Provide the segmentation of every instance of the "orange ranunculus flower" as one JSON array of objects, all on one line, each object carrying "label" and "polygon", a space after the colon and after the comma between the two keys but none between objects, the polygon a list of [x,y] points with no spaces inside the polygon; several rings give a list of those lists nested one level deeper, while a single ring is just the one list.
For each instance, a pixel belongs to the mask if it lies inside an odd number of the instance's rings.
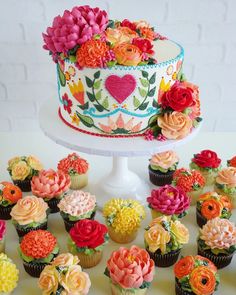
[{"label": "orange ranunculus flower", "polygon": [[118,27],[120,28],[111,29],[113,28],[108,28],[106,31],[106,35],[107,41],[109,41],[112,45],[116,46],[114,45],[120,44],[125,42],[128,43],[132,43],[131,40],[140,36],[134,31],[127,27]]},{"label": "orange ranunculus flower", "polygon": [[194,268],[194,257],[192,256],[186,256],[182,258],[174,265],[174,270],[175,276],[179,279],[180,279],[185,276],[189,275]]},{"label": "orange ranunculus flower", "polygon": [[156,34],[151,28],[145,27],[140,27],[139,30],[141,34],[144,38],[149,39],[151,41],[153,41],[155,39],[156,35]]},{"label": "orange ranunculus flower", "polygon": [[233,208],[233,206],[231,201],[229,197],[225,195],[220,195],[220,201],[222,204],[224,209],[225,208],[227,208],[230,212]]},{"label": "orange ranunculus flower", "polygon": [[142,53],[138,47],[134,45],[126,43],[122,43],[117,45],[116,45],[113,50],[118,63],[121,65],[130,66],[136,66],[141,62],[142,58]]},{"label": "orange ranunculus flower", "polygon": [[198,199],[198,201],[204,201],[209,199],[213,196],[211,195],[215,195],[213,194],[219,195],[215,192],[207,192],[205,193],[200,195]]},{"label": "orange ranunculus flower", "polygon": [[206,218],[207,220],[215,218],[220,216],[223,209],[222,203],[217,200],[216,200],[212,198],[212,199],[207,200],[202,203],[201,208],[201,212],[202,216]]},{"label": "orange ranunculus flower", "polygon": [[214,292],[216,285],[216,280],[214,272],[206,266],[200,266],[198,267],[197,267],[191,272],[189,282],[191,287],[193,291],[196,295],[210,295]]},{"label": "orange ranunculus flower", "polygon": [[199,260],[204,261],[208,263],[207,267],[209,268],[215,273],[217,272],[217,268],[214,263],[207,258],[200,255],[196,255],[195,258],[195,260]]},{"label": "orange ranunculus flower", "polygon": [[14,204],[20,199],[22,198],[22,193],[21,189],[17,186],[16,186],[9,182],[1,182],[0,184],[3,184],[4,188],[3,189],[2,195],[3,193],[3,198],[9,202],[9,203]]}]

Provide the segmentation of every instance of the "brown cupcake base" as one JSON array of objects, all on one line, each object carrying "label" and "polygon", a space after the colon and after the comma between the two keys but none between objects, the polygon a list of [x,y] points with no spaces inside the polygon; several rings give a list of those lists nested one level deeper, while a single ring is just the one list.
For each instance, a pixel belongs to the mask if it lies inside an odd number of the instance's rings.
[{"label": "brown cupcake base", "polygon": [[150,258],[154,260],[156,266],[161,267],[168,267],[173,265],[178,259],[178,257],[180,253],[180,249],[163,255],[159,253],[155,252],[153,253],[146,249],[150,256]]},{"label": "brown cupcake base", "polygon": [[196,212],[196,220],[199,227],[203,227],[207,222],[207,219],[201,215],[200,211],[197,209]]},{"label": "brown cupcake base", "polygon": [[37,264],[23,262],[23,265],[26,272],[31,276],[36,278],[40,278],[39,277],[41,273],[45,267],[45,266],[49,265],[47,263]]},{"label": "brown cupcake base", "polygon": [[152,169],[150,165],[148,166],[149,170],[149,178],[151,183],[157,186],[162,186],[167,184],[171,184],[172,183],[174,171],[168,171],[167,173],[163,173]]},{"label": "brown cupcake base", "polygon": [[[66,231],[69,232],[72,227],[73,229],[73,226],[80,220],[75,221],[71,221],[68,219],[63,218],[64,223]],[[85,218],[87,219],[94,220],[94,219],[96,212],[94,211],[91,216],[90,218]]]},{"label": "brown cupcake base", "polygon": [[47,202],[48,205],[50,209],[50,213],[55,213],[59,212],[59,209],[57,205],[58,205],[61,199],[57,198],[53,198],[48,201]]},{"label": "brown cupcake base", "polygon": [[27,229],[22,228],[18,228],[17,225],[15,226],[17,233],[20,238],[27,234],[28,232],[40,229],[45,230],[47,230],[48,224],[47,226],[47,222],[44,223],[36,227],[26,228]]},{"label": "brown cupcake base", "polygon": [[14,205],[10,205],[6,207],[0,205],[0,219],[5,220],[10,220],[11,218],[11,217],[10,213]]},{"label": "brown cupcake base", "polygon": [[31,179],[27,179],[22,181],[18,180],[13,180],[14,185],[18,186],[23,192],[30,192],[31,190]]},{"label": "brown cupcake base", "polygon": [[198,255],[200,255],[207,258],[213,262],[218,269],[224,268],[230,264],[233,257],[234,253],[227,255],[223,254],[215,255],[209,250],[203,250],[198,247]]},{"label": "brown cupcake base", "polygon": [[175,283],[175,291],[176,295],[195,295],[195,293],[191,292],[184,291],[181,287],[181,286],[177,280],[176,278]]}]

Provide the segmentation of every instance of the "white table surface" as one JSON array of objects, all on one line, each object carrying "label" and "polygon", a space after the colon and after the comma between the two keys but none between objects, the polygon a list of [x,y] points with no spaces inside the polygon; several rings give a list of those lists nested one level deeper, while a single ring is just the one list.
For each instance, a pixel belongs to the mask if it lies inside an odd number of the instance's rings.
[{"label": "white table surface", "polygon": [[[52,142],[40,132],[36,133],[0,133],[0,181],[6,180],[10,180],[9,176],[6,170],[8,158],[18,155],[27,155],[32,154],[38,156],[43,163],[46,169],[51,168],[55,169],[59,160],[67,155],[71,151]],[[223,166],[226,166],[226,160],[236,154],[236,135],[233,133],[201,133],[189,143],[176,149],[180,157],[180,163],[179,168],[183,166],[187,167],[192,155],[204,149],[210,149],[215,150],[222,159]],[[14,261],[17,265],[20,271],[20,280],[18,285],[13,294],[18,295],[37,295],[42,294],[37,287],[37,279],[31,278],[24,270],[20,259],[17,252],[18,242],[18,238],[11,221],[7,221],[7,237],[6,252]],[[110,294],[109,288],[108,279],[103,273],[105,268],[106,262],[113,250],[117,249],[120,245],[110,241],[105,249],[103,258],[99,265],[87,271],[91,277],[92,284],[89,295]],[[169,295],[174,295],[174,282],[173,267],[167,268],[156,268],[156,272],[154,280],[148,294]],[[236,257],[227,268],[219,271],[221,278],[221,283],[218,290],[215,294],[236,295]],[[81,153],[89,162],[91,166],[89,176],[90,183],[97,181],[103,176],[109,172],[111,165],[111,159],[102,156],[86,155]],[[182,248],[182,255],[187,255],[196,254],[196,240],[198,229],[195,219],[195,208],[191,207],[189,215],[183,219],[183,223],[189,228],[190,234],[190,242]],[[66,242],[68,236],[64,228],[64,226],[59,214],[53,214],[49,216],[49,229],[58,239],[61,249],[61,253],[67,251]],[[140,177],[148,182],[148,157],[130,158],[129,167],[137,173]],[[137,238],[133,243],[143,248],[143,229],[150,220],[150,214],[147,208],[147,218],[143,223]],[[236,222],[236,210],[234,210],[231,220]],[[97,219],[103,221],[101,214],[97,213]],[[154,187],[150,184],[150,190]]]}]

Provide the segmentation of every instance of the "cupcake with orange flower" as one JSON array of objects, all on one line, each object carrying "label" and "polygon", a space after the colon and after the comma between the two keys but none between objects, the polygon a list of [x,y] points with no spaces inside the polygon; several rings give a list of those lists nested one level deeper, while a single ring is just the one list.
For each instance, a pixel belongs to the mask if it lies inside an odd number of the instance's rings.
[{"label": "cupcake with orange flower", "polygon": [[198,254],[208,258],[218,267],[216,268],[221,268],[225,267],[230,264],[236,249],[236,228],[235,224],[226,219],[221,219],[219,217],[209,220],[200,231],[198,242]]},{"label": "cupcake with orange flower", "polygon": [[107,262],[107,266],[105,270],[105,274],[110,280],[111,293],[114,295],[126,295],[131,294],[138,295],[142,295],[146,294],[150,286],[154,276],[155,272],[155,268],[154,261],[150,257],[147,251],[138,247],[134,245],[129,249],[122,247],[112,253],[108,261]]},{"label": "cupcake with orange flower", "polygon": [[68,191],[71,184],[70,178],[69,175],[64,173],[65,172],[59,171],[57,172],[51,169],[47,170],[42,170],[39,174],[38,176],[34,176],[31,181],[32,193],[36,196],[44,199],[45,202],[47,202],[49,207],[51,211],[51,213],[55,213],[59,211],[59,209],[57,205],[64,196],[67,191]]},{"label": "cupcake with orange flower", "polygon": [[21,237],[33,230],[43,229],[46,230],[47,228],[47,222],[49,210],[48,204],[42,199],[34,196],[26,196],[18,201],[12,209],[11,214],[13,224],[15,227],[19,237]]},{"label": "cupcake with orange flower", "polygon": [[4,220],[0,220],[0,253],[5,252],[5,242],[6,226],[6,222]]},{"label": "cupcake with orange flower", "polygon": [[180,251],[184,244],[188,243],[189,239],[189,232],[187,228],[178,220],[172,220],[170,216],[161,216],[153,220],[146,229],[144,235],[145,248],[148,252],[150,256],[154,261],[156,266],[163,267],[168,267],[172,265],[177,261]]},{"label": "cupcake with orange flower", "polygon": [[69,250],[72,254],[77,255],[80,261],[80,265],[84,268],[90,268],[95,266],[101,261],[104,247],[107,243],[109,239],[107,227],[103,224],[102,224],[97,221],[93,220],[84,219],[79,221],[78,221],[70,231],[70,237],[68,241],[68,246]]},{"label": "cupcake with orange flower", "polygon": [[13,207],[18,200],[22,198],[22,193],[21,189],[17,186],[9,182],[1,182],[0,185],[0,219],[2,219],[6,220],[11,219],[11,217],[10,213]]},{"label": "cupcake with orange flower", "polygon": [[227,166],[230,167],[235,167],[236,169],[236,156],[232,157],[231,159],[227,160]]},{"label": "cupcake with orange flower", "polygon": [[232,208],[232,204],[230,199],[228,196],[220,195],[216,192],[208,192],[203,194],[198,198],[197,203],[196,216],[197,222],[200,227],[202,227],[207,221],[217,217],[222,218],[229,219],[231,215]]},{"label": "cupcake with orange flower", "polygon": [[79,155],[75,153],[71,153],[73,154],[70,154],[65,158],[59,161],[58,166],[57,165],[58,170],[63,171],[64,173],[69,175],[70,177],[71,182],[70,189],[76,190],[80,189],[84,187],[88,184],[88,173],[89,165],[87,161],[79,156]]},{"label": "cupcake with orange flower", "polygon": [[45,266],[50,264],[53,259],[57,256],[59,252],[59,248],[56,237],[48,231],[44,230],[36,230],[28,233],[24,236],[20,244],[19,248],[19,255],[23,261],[23,265],[25,270],[30,276],[35,277],[39,277],[41,273]]},{"label": "cupcake with orange flower", "polygon": [[217,290],[219,283],[219,277],[216,266],[208,259],[199,255],[195,256],[187,256],[183,257],[174,265],[175,283],[175,289],[176,295],[211,295]]},{"label": "cupcake with orange flower", "polygon": [[88,274],[84,272],[79,264],[79,260],[77,256],[74,256],[70,253],[63,253],[54,258],[51,264],[46,266],[41,273],[38,282],[38,287],[42,290],[43,294],[57,295],[58,294],[76,294],[87,295],[91,286],[91,282]]},{"label": "cupcake with orange flower", "polygon": [[12,179],[14,184],[20,187],[20,188],[23,192],[27,192],[31,191],[31,180],[34,175],[38,175],[39,171],[41,171],[43,168],[42,164],[40,163],[39,159],[34,156],[22,156],[18,157],[18,156],[13,158],[8,161],[8,167],[7,169]]},{"label": "cupcake with orange flower", "polygon": [[176,170],[173,176],[173,183],[174,185],[183,189],[191,199],[191,205],[195,205],[198,198],[202,193],[203,189],[205,185],[205,179],[199,171],[195,170],[191,170],[183,168]]}]

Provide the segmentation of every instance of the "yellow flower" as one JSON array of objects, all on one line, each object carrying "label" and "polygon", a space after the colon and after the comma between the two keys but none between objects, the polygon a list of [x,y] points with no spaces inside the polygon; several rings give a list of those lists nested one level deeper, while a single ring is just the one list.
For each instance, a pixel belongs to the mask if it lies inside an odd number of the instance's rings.
[{"label": "yellow flower", "polygon": [[79,124],[80,120],[76,114],[75,112],[72,117],[72,115],[70,115],[70,116],[72,120],[72,124],[74,124],[78,126],[79,126]]},{"label": "yellow flower", "polygon": [[164,229],[160,224],[157,224],[153,226],[148,230],[146,231],[144,235],[145,241],[147,244],[150,252],[156,252],[159,248],[161,252],[163,254],[165,254],[166,250],[166,245],[170,240],[171,237],[170,236],[169,232]]},{"label": "yellow flower", "polygon": [[27,162],[30,167],[35,170],[40,171],[44,168],[43,167],[38,158],[37,158],[33,156],[29,156],[28,158],[27,156]]},{"label": "yellow flower", "polygon": [[173,234],[174,234],[176,238],[178,243],[183,244],[184,244],[188,243],[189,239],[189,232],[188,230],[180,221],[176,220],[175,222],[171,222],[171,230]]},{"label": "yellow flower", "polygon": [[162,225],[163,222],[170,222],[171,220],[171,216],[167,216],[163,215],[163,216],[158,217],[152,220],[150,224],[149,223],[149,227],[152,227],[156,225]]},{"label": "yellow flower", "polygon": [[109,217],[110,215],[114,215],[118,212],[119,212],[122,207],[125,206],[126,206],[127,201],[119,198],[115,199],[113,198],[106,203],[103,208],[103,216],[105,217]]},{"label": "yellow flower", "polygon": [[51,265],[47,265],[41,273],[40,276],[38,283],[39,288],[43,290],[43,295],[46,295],[55,294],[58,288],[59,280],[59,274],[55,267]]},{"label": "yellow flower", "polygon": [[21,161],[17,163],[12,167],[12,179],[15,180],[25,180],[30,173],[31,169],[30,168],[25,161]]},{"label": "yellow flower", "polygon": [[14,164],[19,163],[17,162],[21,161],[21,158],[19,157],[14,157],[8,161],[8,168],[11,170]]},{"label": "yellow flower", "polygon": [[123,207],[116,215],[112,224],[112,229],[113,227],[115,231],[120,233],[123,234],[128,234],[132,233],[140,227],[141,219],[138,212],[133,208],[127,207]]},{"label": "yellow flower", "polygon": [[19,271],[16,267],[16,265],[12,263],[10,259],[8,259],[6,255],[2,254],[0,258],[0,292],[6,293],[11,292],[16,288],[19,277]]},{"label": "yellow flower", "polygon": [[3,260],[11,261],[7,256],[6,254],[2,253],[0,253],[0,262]]}]

